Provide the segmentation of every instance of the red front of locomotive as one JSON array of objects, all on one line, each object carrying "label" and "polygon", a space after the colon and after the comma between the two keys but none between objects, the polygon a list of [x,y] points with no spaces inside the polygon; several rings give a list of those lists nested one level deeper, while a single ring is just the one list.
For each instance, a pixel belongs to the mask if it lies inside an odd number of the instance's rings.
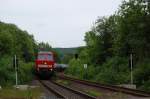
[{"label": "red front of locomotive", "polygon": [[51,52],[39,52],[37,56],[36,63],[35,62],[36,70],[38,73],[45,72],[49,72],[49,73],[53,72],[55,62],[54,59],[54,54]]}]

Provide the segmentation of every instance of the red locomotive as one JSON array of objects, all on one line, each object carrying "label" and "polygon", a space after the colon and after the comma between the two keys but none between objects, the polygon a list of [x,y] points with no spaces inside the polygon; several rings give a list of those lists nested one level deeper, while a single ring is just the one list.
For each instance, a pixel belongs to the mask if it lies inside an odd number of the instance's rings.
[{"label": "red locomotive", "polygon": [[42,75],[46,76],[53,73],[55,61],[54,60],[54,54],[51,52],[39,52],[37,56],[37,58],[35,62],[35,65],[36,73]]}]

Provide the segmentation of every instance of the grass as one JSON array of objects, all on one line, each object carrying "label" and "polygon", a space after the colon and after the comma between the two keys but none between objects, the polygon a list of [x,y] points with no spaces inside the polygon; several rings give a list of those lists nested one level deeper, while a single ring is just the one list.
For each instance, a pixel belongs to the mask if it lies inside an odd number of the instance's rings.
[{"label": "grass", "polygon": [[39,98],[41,94],[41,90],[38,88],[31,89],[25,90],[19,90],[12,88],[2,88],[4,89],[0,90],[0,99],[38,99]]},{"label": "grass", "polygon": [[[103,94],[98,91],[92,90],[85,90],[83,91],[92,96],[93,96],[97,97],[102,95]],[[64,80],[56,80],[56,82],[64,85],[68,86],[72,83],[71,82]]]},{"label": "grass", "polygon": [[72,83],[71,82],[64,80],[56,80],[57,83],[63,84],[68,86]]},{"label": "grass", "polygon": [[85,90],[86,93],[92,96],[97,97],[102,95],[103,94],[99,92],[94,90]]},{"label": "grass", "polygon": [[120,92],[118,92],[112,95],[112,97],[113,99],[117,98],[118,99],[124,99],[128,98],[127,95]]}]

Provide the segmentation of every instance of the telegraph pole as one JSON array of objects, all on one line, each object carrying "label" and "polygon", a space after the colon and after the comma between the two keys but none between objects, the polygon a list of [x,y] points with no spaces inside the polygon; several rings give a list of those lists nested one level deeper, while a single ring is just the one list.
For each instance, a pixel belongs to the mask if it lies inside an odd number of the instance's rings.
[{"label": "telegraph pole", "polygon": [[133,53],[131,53],[130,56],[130,61],[131,63],[130,62],[131,74],[131,84],[133,84]]},{"label": "telegraph pole", "polygon": [[85,79],[87,79],[87,64],[84,64],[85,74]]},{"label": "telegraph pole", "polygon": [[15,72],[16,84],[17,87],[18,83],[18,74],[17,69],[18,71],[17,63],[18,65],[17,61],[18,63],[17,58],[15,54],[14,58],[14,62]]}]

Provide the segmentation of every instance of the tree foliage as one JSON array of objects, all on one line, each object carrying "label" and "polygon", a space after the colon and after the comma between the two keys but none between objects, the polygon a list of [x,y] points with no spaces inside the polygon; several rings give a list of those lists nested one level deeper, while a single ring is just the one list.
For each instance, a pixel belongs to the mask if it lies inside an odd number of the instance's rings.
[{"label": "tree foliage", "polygon": [[16,54],[19,57],[29,62],[29,61],[33,61],[34,57],[34,53],[35,49],[34,47],[36,44],[36,43],[32,35],[30,35],[25,31],[20,30],[18,27],[12,24],[8,24],[0,22],[0,52],[1,57],[4,55],[8,55],[12,56]]},{"label": "tree foliage", "polygon": [[38,49],[42,51],[51,51],[52,49],[52,48],[48,43],[40,42],[38,45]]},{"label": "tree foliage", "polygon": [[50,45],[47,43],[42,42],[38,44],[35,40],[32,34],[31,36],[27,31],[24,31],[20,29],[15,25],[13,24],[9,24],[1,22],[0,23],[0,85],[7,85],[14,84],[15,82],[15,70],[13,66],[13,59],[14,55],[17,55],[17,57],[19,60],[19,68],[18,72],[19,80],[19,84],[21,84],[29,81],[32,80],[33,77],[32,74],[33,63],[35,58],[35,54],[40,50],[38,50],[41,46],[46,50],[50,50],[52,49]]},{"label": "tree foliage", "polygon": [[[94,25],[90,31],[86,32],[85,38],[86,46],[84,49],[80,51],[80,60],[82,64],[87,63],[91,67],[96,68],[95,73],[92,74],[98,76],[91,78],[94,80],[99,81],[105,83],[115,84],[126,83],[130,83],[130,77],[129,56],[132,52],[133,54],[134,61],[134,66],[133,70],[134,74],[134,83],[138,85],[139,88],[142,88],[149,91],[150,86],[149,81],[150,81],[149,66],[150,68],[149,62],[145,61],[150,59],[150,43],[149,45],[150,39],[150,3],[146,3],[142,0],[130,0],[126,1],[123,1],[118,10],[116,13],[108,17],[101,17],[97,19]],[[80,74],[78,73],[78,75],[82,75]]]},{"label": "tree foliage", "polygon": [[[37,49],[37,45],[32,35],[28,34],[28,32],[24,31],[23,31],[16,26],[12,24],[8,24],[1,22],[0,23],[0,76],[1,80],[0,81],[0,85],[7,85],[14,84],[15,82],[15,72],[13,66],[13,59],[14,55],[17,55],[17,57],[19,60],[19,72],[18,70],[19,76],[19,82],[22,83],[26,81],[27,81],[31,80],[32,76],[31,67],[32,69],[33,65],[27,65],[26,61],[27,62],[33,62],[34,60],[34,56],[35,52]],[[29,69],[27,70],[27,66],[29,66]],[[29,77],[25,76],[28,75]],[[30,79],[28,78],[31,77]],[[24,67],[25,65],[26,67]]]}]

